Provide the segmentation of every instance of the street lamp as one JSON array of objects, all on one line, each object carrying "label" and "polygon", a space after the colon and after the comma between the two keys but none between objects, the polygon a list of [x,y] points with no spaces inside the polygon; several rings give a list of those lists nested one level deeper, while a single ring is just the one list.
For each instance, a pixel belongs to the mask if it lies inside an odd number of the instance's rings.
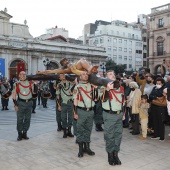
[{"label": "street lamp", "polygon": [[44,60],[43,62],[44,66],[46,66],[47,71],[49,68],[48,67],[50,64],[50,60],[48,58]]},{"label": "street lamp", "polygon": [[105,75],[106,66],[105,63],[101,63],[103,64],[100,64],[100,69],[101,67],[104,77]]}]

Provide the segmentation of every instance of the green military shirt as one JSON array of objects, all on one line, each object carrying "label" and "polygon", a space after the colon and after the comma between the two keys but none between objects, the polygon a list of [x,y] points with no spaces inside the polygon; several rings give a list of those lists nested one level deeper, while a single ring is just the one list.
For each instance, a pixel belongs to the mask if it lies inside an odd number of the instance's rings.
[{"label": "green military shirt", "polygon": [[[122,93],[116,93],[116,92],[120,92],[120,88],[116,90],[115,89],[115,93],[114,91],[110,90],[109,94],[110,93],[112,97],[112,99],[110,99],[111,106],[111,110],[114,111],[120,111],[122,108],[122,103],[119,102],[122,102]],[[102,102],[102,105],[103,109],[108,110],[110,110],[109,99],[105,102]],[[116,97],[112,94],[114,93],[116,96]],[[117,96],[117,100],[116,98]]]},{"label": "green military shirt", "polygon": [[[23,82],[21,81],[16,82],[13,86],[13,92],[16,92],[17,93],[19,98],[21,99],[28,100],[26,99],[31,99],[32,97],[32,92],[34,89],[33,82],[30,88],[29,85],[30,84],[28,80],[24,81],[27,82],[25,84],[21,83]],[[19,90],[19,92],[17,92],[17,91],[17,86]],[[23,87],[23,86],[27,86],[28,87]]]},{"label": "green military shirt", "polygon": [[[92,88],[90,83],[84,84],[80,82],[77,86],[75,86],[73,93],[73,99],[76,99],[78,95],[78,98],[79,98],[81,95],[84,101],[84,103],[78,99],[76,100],[78,100],[78,105],[76,106],[89,108],[94,107],[95,103],[96,102],[92,101],[91,96],[92,98],[91,92]],[[87,92],[87,96],[80,88],[81,87]],[[78,89],[79,88],[79,91]]]},{"label": "green military shirt", "polygon": [[72,86],[73,86],[70,82],[66,80],[66,83],[64,83],[61,81],[62,82],[58,83],[56,90],[56,94],[57,96],[61,95],[62,100],[62,104],[63,103],[67,104],[68,100],[72,99],[72,94],[70,94]]}]

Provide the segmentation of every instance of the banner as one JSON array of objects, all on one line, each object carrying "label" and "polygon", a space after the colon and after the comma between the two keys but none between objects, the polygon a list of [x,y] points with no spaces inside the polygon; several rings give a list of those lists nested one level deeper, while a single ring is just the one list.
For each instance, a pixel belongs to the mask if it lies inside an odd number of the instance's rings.
[{"label": "banner", "polygon": [[23,62],[18,62],[17,65],[17,72],[18,76],[21,71],[25,71],[25,63]]},{"label": "banner", "polygon": [[5,75],[5,59],[4,58],[0,58],[0,78],[4,77]]}]

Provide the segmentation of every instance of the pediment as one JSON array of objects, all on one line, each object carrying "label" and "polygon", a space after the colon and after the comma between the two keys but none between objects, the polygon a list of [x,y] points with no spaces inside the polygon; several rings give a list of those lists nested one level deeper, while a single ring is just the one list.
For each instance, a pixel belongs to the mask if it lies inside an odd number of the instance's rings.
[{"label": "pediment", "polygon": [[0,19],[4,19],[8,20],[13,17],[7,13],[3,11],[0,11]]}]

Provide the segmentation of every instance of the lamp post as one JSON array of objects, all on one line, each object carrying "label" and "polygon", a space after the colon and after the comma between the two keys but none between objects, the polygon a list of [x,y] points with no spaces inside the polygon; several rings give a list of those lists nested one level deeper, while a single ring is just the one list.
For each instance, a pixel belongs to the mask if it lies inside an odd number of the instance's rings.
[{"label": "lamp post", "polygon": [[100,69],[101,67],[104,77],[105,75],[106,66],[105,63],[101,63],[103,64],[100,64]]},{"label": "lamp post", "polygon": [[43,61],[44,66],[46,66],[46,70],[48,70],[49,69],[50,61],[48,58]]}]

